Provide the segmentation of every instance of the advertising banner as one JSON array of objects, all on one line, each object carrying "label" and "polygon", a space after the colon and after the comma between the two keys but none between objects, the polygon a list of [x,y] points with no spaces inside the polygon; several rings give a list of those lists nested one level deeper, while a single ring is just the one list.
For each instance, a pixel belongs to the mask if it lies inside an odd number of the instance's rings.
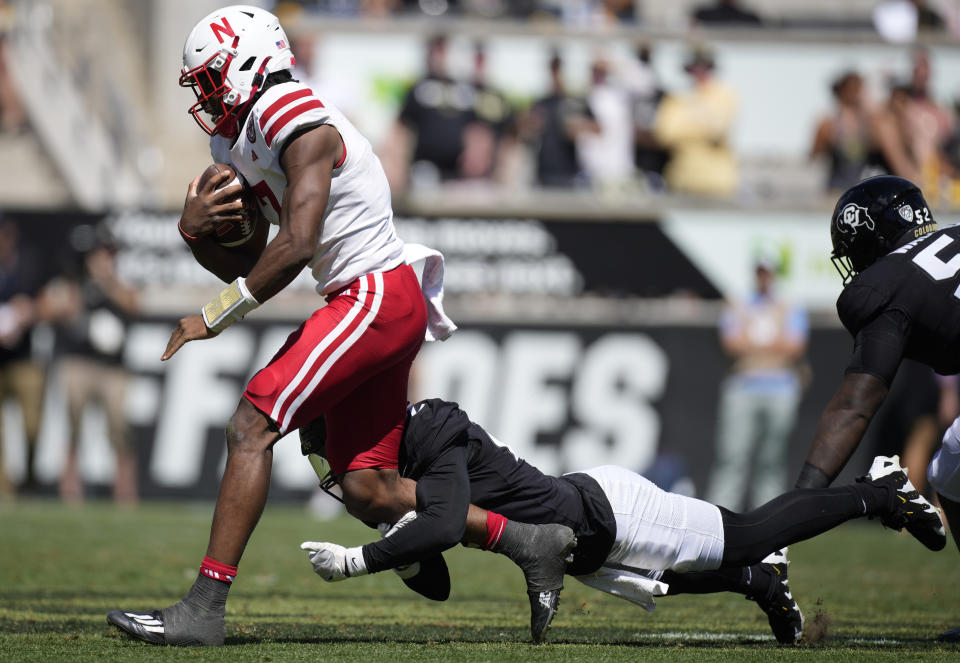
[{"label": "advertising banner", "polygon": [[[611,463],[641,471],[666,463],[675,475],[666,479],[685,491],[703,494],[713,459],[718,389],[728,367],[712,327],[653,326],[645,327],[491,325],[468,326],[456,332],[448,341],[425,345],[415,365],[409,398],[441,397],[458,401],[468,414],[516,453],[551,474]],[[158,361],[175,320],[140,321],[129,329],[124,362],[135,375],[128,396],[128,414],[134,427],[144,496],[214,498],[225,459],[224,427],[237,404],[246,381],[279,347],[298,322],[244,321],[212,340],[189,343],[169,362]],[[813,378],[805,394],[790,451],[789,474],[799,469],[819,414],[842,375],[848,349],[841,330],[813,330],[809,355]],[[37,461],[39,479],[51,483],[60,473],[69,432],[53,367]],[[309,464],[301,457],[295,432],[276,445],[271,495],[279,499],[303,498],[317,483]],[[112,452],[104,434],[102,413],[94,406],[88,410],[79,442],[81,472],[90,483],[108,484],[112,476]],[[7,435],[8,466],[17,465],[16,435]],[[7,411],[7,431],[16,414]]]}]

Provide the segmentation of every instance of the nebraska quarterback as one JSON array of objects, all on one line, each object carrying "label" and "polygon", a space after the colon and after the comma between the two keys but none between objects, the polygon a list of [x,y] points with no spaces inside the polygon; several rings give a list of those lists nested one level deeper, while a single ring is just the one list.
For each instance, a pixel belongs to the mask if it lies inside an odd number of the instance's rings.
[{"label": "nebraska quarterback", "polygon": [[408,372],[425,336],[446,336],[454,326],[423,292],[394,229],[388,180],[369,143],[341,113],[289,73],[295,60],[276,16],[253,6],[230,6],[211,13],[195,26],[185,42],[180,84],[197,94],[189,113],[209,135],[213,161],[231,165],[255,192],[263,216],[280,228],[269,244],[263,229],[238,250],[219,245],[214,231],[226,221],[237,221],[242,213],[239,185],[216,190],[227,179],[218,175],[201,187],[198,178],[190,184],[178,228],[199,263],[230,284],[197,314],[181,319],[162,357],[169,360],[185,343],[213,337],[276,294],[308,265],[326,302],[295,331],[268,364],[251,379],[227,427],[228,456],[216,504],[209,543],[197,582],[182,601],[147,615],[114,611],[107,619],[128,632],[147,633],[163,644],[222,644],[224,637],[224,603],[242,553],[266,502],[274,443],[287,433],[325,414],[327,426],[345,443],[330,451],[330,464],[342,477],[348,510],[364,518],[394,521],[401,515],[392,504],[398,486],[397,451],[404,421]]},{"label": "nebraska quarterback", "polygon": [[[197,95],[189,112],[209,136],[214,161],[231,166],[252,188],[263,216],[280,228],[268,244],[265,224],[259,223],[247,241],[228,248],[217,239],[223,224],[243,222],[242,185],[223,186],[230,175],[226,167],[210,179],[196,178],[189,187],[178,229],[199,263],[229,284],[197,314],[181,319],[161,359],[168,360],[188,341],[212,338],[288,285],[308,265],[326,302],[296,330],[267,365],[252,377],[226,429],[228,456],[216,504],[208,547],[197,580],[184,599],[162,610],[109,612],[107,621],[140,640],[167,645],[218,645],[224,642],[225,601],[242,553],[264,507],[269,485],[273,445],[290,431],[324,420],[337,445],[327,448],[327,459],[343,490],[347,511],[365,521],[393,523],[418,503],[415,483],[398,474],[398,451],[404,425],[408,373],[423,340],[445,337],[456,328],[442,311],[442,256],[426,247],[401,243],[394,230],[389,186],[380,163],[368,142],[343,115],[312,90],[292,78],[293,53],[276,16],[253,6],[230,6],[209,14],[195,26],[185,42],[180,83]],[[531,596],[562,589],[563,561],[576,540],[570,528],[517,523],[501,518],[479,523],[473,535],[522,566]],[[448,590],[449,576],[439,554],[434,569],[404,582],[429,598]],[[425,258],[422,289],[409,263]],[[349,560],[350,567],[362,573],[368,561],[362,555]]]}]

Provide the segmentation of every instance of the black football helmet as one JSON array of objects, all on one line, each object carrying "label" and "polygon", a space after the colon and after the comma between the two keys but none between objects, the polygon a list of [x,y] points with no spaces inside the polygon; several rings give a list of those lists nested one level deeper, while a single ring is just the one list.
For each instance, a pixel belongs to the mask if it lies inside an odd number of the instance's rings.
[{"label": "black football helmet", "polygon": [[838,200],[831,219],[832,261],[846,284],[858,273],[863,271],[881,257],[903,244],[937,229],[937,225],[919,188],[908,180],[894,176],[878,176],[864,180],[847,190]]}]

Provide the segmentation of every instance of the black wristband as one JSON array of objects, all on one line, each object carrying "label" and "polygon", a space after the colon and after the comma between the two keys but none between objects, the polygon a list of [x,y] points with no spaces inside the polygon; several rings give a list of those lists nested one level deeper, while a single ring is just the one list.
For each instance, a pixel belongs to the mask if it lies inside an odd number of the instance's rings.
[{"label": "black wristband", "polygon": [[805,462],[795,485],[797,489],[815,488],[816,489],[828,487],[832,480],[820,469]]}]

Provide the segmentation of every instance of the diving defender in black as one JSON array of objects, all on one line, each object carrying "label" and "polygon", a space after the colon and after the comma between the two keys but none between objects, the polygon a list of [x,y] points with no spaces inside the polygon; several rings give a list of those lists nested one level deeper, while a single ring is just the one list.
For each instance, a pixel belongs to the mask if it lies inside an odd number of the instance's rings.
[{"label": "diving defender in black", "polygon": [[[466,514],[470,504],[501,514],[511,520],[533,524],[557,523],[569,526],[576,532],[578,543],[566,572],[571,575],[589,574],[602,567],[616,538],[616,521],[608,498],[594,478],[582,472],[550,477],[516,456],[507,448],[498,445],[454,403],[432,398],[409,406],[400,454],[400,475],[416,481],[417,519],[391,536],[362,546],[367,570],[375,572],[409,564],[452,547],[462,539]],[[757,563],[768,554],[790,544],[815,536],[854,517],[883,514],[893,496],[886,489],[867,482],[832,489],[791,491],[750,512],[735,513],[719,507],[723,523],[724,549],[721,568],[737,568]]]},{"label": "diving defender in black", "polygon": [[[617,522],[608,496],[591,474],[575,473],[557,477],[547,476],[492,440],[480,426],[472,422],[456,404],[434,398],[408,407],[399,459],[401,476],[416,481],[416,516],[384,539],[364,545],[360,550],[367,571],[376,572],[426,560],[455,545],[463,535],[469,504],[493,511],[513,521],[534,524],[559,523],[572,528],[578,540],[566,573],[584,577],[602,568],[615,547],[641,551],[662,542],[638,540],[626,534],[618,539]],[[766,614],[779,643],[795,643],[802,635],[803,618],[786,584],[786,559],[772,560],[763,558],[787,545],[819,534],[854,517],[877,515],[896,530],[904,525],[928,547],[943,547],[945,540],[941,521],[927,502],[923,508],[911,505],[912,521],[897,520],[901,503],[894,477],[900,477],[913,490],[898,466],[895,473],[843,487],[791,491],[750,512],[739,514],[718,507],[722,529],[722,559],[703,557],[705,570],[683,573],[668,568],[640,569],[613,564],[609,567],[668,584],[667,594],[736,592],[755,600]],[[618,504],[621,515],[626,511],[642,512],[642,505]],[[586,584],[610,591],[585,578]],[[649,483],[636,474],[631,481]]]}]

